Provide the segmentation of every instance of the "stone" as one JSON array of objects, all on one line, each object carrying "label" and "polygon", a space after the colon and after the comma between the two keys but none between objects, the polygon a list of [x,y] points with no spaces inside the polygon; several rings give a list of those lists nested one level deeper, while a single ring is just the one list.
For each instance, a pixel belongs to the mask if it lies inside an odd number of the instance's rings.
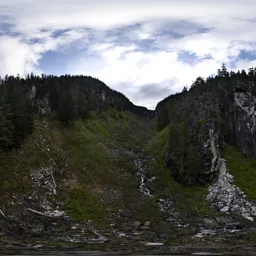
[{"label": "stone", "polygon": [[250,216],[254,215],[254,207],[251,202],[248,201],[244,192],[240,188],[233,184],[233,180],[227,171],[226,165],[226,161],[223,159],[219,159],[219,176],[217,181],[213,185],[209,187],[208,191],[207,199],[211,204],[214,207],[221,212],[233,212],[241,216],[248,216],[251,220]]},{"label": "stone", "polygon": [[229,207],[228,206],[224,206],[224,207],[220,209],[220,212],[228,212],[229,211]]},{"label": "stone", "polygon": [[133,232],[134,237],[135,236],[140,236],[145,234],[142,232]]},{"label": "stone", "polygon": [[150,226],[140,226],[140,229],[143,230],[149,230],[150,228]]},{"label": "stone", "polygon": [[137,229],[138,228],[143,224],[139,221],[132,221],[131,223],[131,227],[132,226]]},{"label": "stone", "polygon": [[118,233],[117,236],[118,237],[122,238],[127,236],[126,235],[125,233]]},{"label": "stone", "polygon": [[148,242],[144,245],[149,246],[161,246],[165,243],[157,242]]},{"label": "stone", "polygon": [[204,226],[208,229],[212,229],[219,228],[219,225],[215,219],[205,218],[203,220]]},{"label": "stone", "polygon": [[201,238],[205,236],[209,236],[216,235],[216,231],[211,229],[202,229],[200,232],[195,235],[195,237]]},{"label": "stone", "polygon": [[253,222],[254,220],[255,219],[251,216],[247,214],[243,214],[242,217],[248,220]]},{"label": "stone", "polygon": [[150,226],[151,224],[151,222],[150,221],[146,221],[144,224],[144,226]]}]

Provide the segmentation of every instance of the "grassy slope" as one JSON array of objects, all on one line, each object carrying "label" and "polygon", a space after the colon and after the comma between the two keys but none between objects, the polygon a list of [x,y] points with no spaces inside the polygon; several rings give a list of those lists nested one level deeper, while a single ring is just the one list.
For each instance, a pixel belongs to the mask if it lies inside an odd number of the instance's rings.
[{"label": "grassy slope", "polygon": [[[174,196],[174,200],[177,202],[176,206],[182,210],[198,214],[214,214],[214,210],[210,209],[209,204],[206,200],[207,191],[207,187],[186,187],[176,182],[173,178],[170,171],[166,165],[164,158],[164,154],[167,146],[169,134],[169,128],[167,127],[156,135],[145,148],[145,155],[148,155],[156,159],[148,169],[148,173],[157,177],[155,190],[157,191],[158,196],[163,197]],[[256,159],[246,158],[236,148],[227,146],[223,154],[224,158],[228,160],[228,169],[235,179],[235,184],[239,186],[247,195],[249,199],[256,199]]]},{"label": "grassy slope", "polygon": [[211,214],[212,212],[206,199],[207,189],[206,187],[186,187],[181,184],[177,183],[172,176],[170,171],[165,162],[164,158],[164,154],[167,146],[169,134],[169,127],[167,127],[156,135],[147,146],[145,149],[145,154],[150,156],[155,159],[152,164],[149,168],[148,172],[152,175],[157,177],[155,190],[157,191],[158,196],[162,197],[162,198],[171,196],[176,203],[176,207],[180,210],[185,212],[189,212],[193,214]]},{"label": "grassy slope", "polygon": [[241,154],[243,153],[239,152],[237,148],[228,146],[223,153],[224,157],[227,161],[227,165],[229,173],[230,173],[234,176],[235,180],[235,184],[243,190],[247,195],[249,199],[251,199],[255,200],[256,198],[256,159],[250,158],[246,158]]},{"label": "grassy slope", "polygon": [[57,199],[63,201],[68,214],[77,220],[88,219],[100,220],[109,218],[110,214],[124,208],[132,209],[132,213],[136,219],[152,218],[159,213],[153,200],[143,200],[138,191],[138,179],[136,175],[137,169],[133,161],[133,157],[128,154],[131,149],[141,155],[141,149],[147,144],[153,129],[146,121],[128,112],[121,112],[111,109],[98,116],[92,111],[90,119],[74,121],[65,127],[56,121],[54,117],[42,118],[36,122],[36,128],[33,133],[19,150],[13,150],[0,157],[0,205],[10,202],[8,198],[8,192],[16,192],[17,198],[29,191],[29,173],[41,167],[56,165],[59,170],[55,174],[56,184],[62,184],[63,190],[57,194]]}]

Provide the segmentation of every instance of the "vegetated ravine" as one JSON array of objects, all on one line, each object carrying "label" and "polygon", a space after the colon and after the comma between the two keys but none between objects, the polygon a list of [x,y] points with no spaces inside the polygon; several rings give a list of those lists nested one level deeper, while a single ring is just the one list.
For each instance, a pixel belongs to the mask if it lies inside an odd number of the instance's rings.
[{"label": "vegetated ravine", "polygon": [[190,89],[184,88],[182,92],[169,96],[158,104],[155,111],[133,105],[124,95],[111,89],[97,79],[84,76],[39,76],[30,75],[24,78],[8,76],[1,80],[0,93],[0,232],[1,249],[21,247],[32,248],[80,248],[94,250],[117,250],[146,251],[149,247],[158,252],[163,251],[181,250],[185,247],[195,250],[195,245],[214,250],[214,246],[236,251],[243,250],[252,251],[256,237],[255,233],[256,209],[256,74],[255,69],[229,73],[223,65],[216,76],[205,79],[198,77]]}]

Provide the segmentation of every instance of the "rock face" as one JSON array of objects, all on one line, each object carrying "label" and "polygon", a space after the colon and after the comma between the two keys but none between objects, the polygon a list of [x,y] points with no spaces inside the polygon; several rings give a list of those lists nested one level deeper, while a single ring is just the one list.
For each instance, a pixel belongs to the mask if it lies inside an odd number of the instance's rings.
[{"label": "rock face", "polygon": [[[170,121],[170,125],[171,129],[170,136],[169,148],[165,156],[166,162],[176,179],[187,185],[192,185],[205,183],[213,179],[216,175],[216,171],[215,169],[218,157],[218,149],[223,143],[220,132],[218,128],[216,109],[219,103],[213,98],[211,94],[207,93],[198,97],[192,98],[186,95],[182,96],[179,104],[175,105],[173,110],[171,110],[173,117]],[[168,103],[171,107],[172,101]]]},{"label": "rock face", "polygon": [[30,99],[37,114],[38,113],[40,115],[47,115],[51,113],[50,97],[49,93],[45,93],[44,95],[39,98],[38,96],[37,98],[37,91],[36,86],[32,86],[31,90],[29,91],[28,95],[29,101]]},{"label": "rock face", "polygon": [[226,167],[226,163],[225,159],[220,158],[218,162],[218,167],[219,173],[218,180],[213,185],[209,187],[209,192],[207,196],[207,200],[209,200],[212,206],[221,212],[234,212],[251,221],[253,221],[256,215],[256,207],[246,199],[245,193],[238,187],[233,184],[233,180],[234,180],[233,176],[228,173]]},{"label": "rock face", "polygon": [[220,77],[211,79],[206,82],[198,84],[187,91],[168,97],[157,105],[156,112],[158,119],[158,127],[160,130],[169,125],[170,129],[169,147],[167,149],[165,156],[166,162],[175,178],[179,181],[186,185],[192,185],[206,183],[213,180],[218,174],[219,149],[224,148],[226,144],[235,146],[247,157],[256,157],[256,82],[246,78],[239,80],[229,77]]},{"label": "rock face", "polygon": [[51,113],[51,107],[50,102],[49,95],[47,92],[42,99],[36,99],[35,102],[35,107],[37,108],[37,112],[41,115],[47,115]]},{"label": "rock face", "polygon": [[234,92],[234,105],[233,120],[235,131],[236,137],[236,141],[238,148],[242,151],[244,155],[252,157],[256,157],[256,98],[249,92]]}]

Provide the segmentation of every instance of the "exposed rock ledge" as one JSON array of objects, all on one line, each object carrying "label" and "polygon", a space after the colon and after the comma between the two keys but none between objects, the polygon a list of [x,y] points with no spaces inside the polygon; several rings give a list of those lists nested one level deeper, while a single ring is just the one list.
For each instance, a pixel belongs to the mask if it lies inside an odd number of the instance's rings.
[{"label": "exposed rock ledge", "polygon": [[246,199],[246,195],[240,188],[233,184],[234,179],[232,175],[227,172],[226,164],[226,160],[222,158],[219,158],[218,163],[219,174],[218,179],[216,183],[209,187],[208,191],[207,200],[209,200],[212,206],[218,210],[222,212],[233,212],[238,214],[248,220],[253,221],[256,216],[256,207]]}]

